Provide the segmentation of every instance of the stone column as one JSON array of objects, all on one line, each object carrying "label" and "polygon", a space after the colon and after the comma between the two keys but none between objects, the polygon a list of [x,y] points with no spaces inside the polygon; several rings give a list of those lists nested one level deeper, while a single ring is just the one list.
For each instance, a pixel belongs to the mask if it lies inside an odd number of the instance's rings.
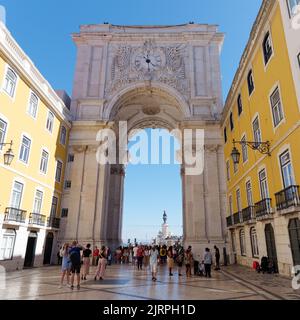
[{"label": "stone column", "polygon": [[219,161],[217,152],[220,146],[214,144],[210,144],[205,146],[205,160],[204,181],[206,193],[205,198],[207,218],[207,236],[210,243],[215,244],[224,244],[224,233],[222,225],[223,225],[220,198],[220,178]]},{"label": "stone column", "polygon": [[111,165],[110,174],[110,180],[108,201],[107,220],[107,234],[106,238],[107,242],[110,247],[114,248],[122,243],[122,238],[121,234],[122,230],[123,208],[124,181],[125,173],[123,165]]}]

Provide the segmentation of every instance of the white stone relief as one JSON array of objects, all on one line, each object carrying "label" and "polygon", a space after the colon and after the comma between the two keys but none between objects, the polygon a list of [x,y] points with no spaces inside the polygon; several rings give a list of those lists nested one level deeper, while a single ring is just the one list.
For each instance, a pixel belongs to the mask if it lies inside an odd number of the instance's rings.
[{"label": "white stone relief", "polygon": [[153,40],[148,40],[141,46],[133,46],[125,45],[115,46],[111,48],[112,61],[111,62],[111,78],[107,85],[104,96],[109,97],[127,85],[133,83],[140,81],[148,81],[150,80],[160,82],[168,85],[179,91],[183,95],[187,98],[189,95],[189,81],[186,76],[185,59],[187,53],[186,46],[182,44],[166,45],[168,46],[157,45]]}]

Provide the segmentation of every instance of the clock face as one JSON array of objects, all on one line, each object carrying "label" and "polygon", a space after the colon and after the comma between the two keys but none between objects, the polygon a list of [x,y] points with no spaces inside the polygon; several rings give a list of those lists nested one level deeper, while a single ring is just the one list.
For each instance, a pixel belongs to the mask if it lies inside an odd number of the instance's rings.
[{"label": "clock face", "polygon": [[142,71],[149,72],[156,71],[163,67],[164,63],[165,63],[164,54],[162,50],[158,49],[153,49],[155,50],[142,50],[138,51],[136,55],[134,55],[134,57],[133,62],[135,67],[138,71]]}]

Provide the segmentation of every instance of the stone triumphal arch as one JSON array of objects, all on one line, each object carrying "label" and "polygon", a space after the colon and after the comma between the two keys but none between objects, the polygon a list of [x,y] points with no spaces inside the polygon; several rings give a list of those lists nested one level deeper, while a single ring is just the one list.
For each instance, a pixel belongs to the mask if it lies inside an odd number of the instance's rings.
[{"label": "stone triumphal arch", "polygon": [[125,173],[123,165],[100,165],[96,160],[96,154],[99,144],[95,137],[100,129],[107,128],[117,130],[119,121],[127,121],[128,131],[139,128],[194,129],[204,129],[204,161],[204,172],[200,175],[186,175],[184,164],[182,168],[183,216],[184,239],[185,243],[193,246],[195,251],[214,244],[222,246],[226,243],[225,212],[225,188],[222,143],[219,120],[222,108],[220,66],[219,59],[223,38],[216,26],[193,24],[174,26],[118,26],[106,24],[82,26],[79,33],[73,35],[73,39],[77,46],[77,57],[71,110],[73,117],[73,125],[70,137],[69,160],[66,170],[66,180],[70,181],[72,187],[63,193],[62,207],[68,209],[68,215],[63,220],[60,241],[70,241],[77,238],[81,243],[91,242],[96,245],[106,244],[115,246],[121,243],[121,237],[123,202],[123,190]]}]

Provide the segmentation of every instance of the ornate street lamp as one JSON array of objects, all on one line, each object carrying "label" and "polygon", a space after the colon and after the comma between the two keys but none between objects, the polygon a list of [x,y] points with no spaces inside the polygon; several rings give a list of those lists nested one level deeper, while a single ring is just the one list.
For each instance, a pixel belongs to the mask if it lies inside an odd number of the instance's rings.
[{"label": "ornate street lamp", "polygon": [[4,157],[4,164],[8,166],[10,166],[14,158],[14,155],[12,150],[12,146],[13,142],[12,141],[9,143],[0,143],[0,147],[8,145],[10,146],[8,150],[5,152]]},{"label": "ornate street lamp", "polygon": [[240,153],[237,149],[235,145],[237,144],[244,145],[242,146],[246,145],[252,149],[256,151],[258,151],[262,154],[266,154],[270,156],[270,143],[269,141],[263,142],[259,142],[241,141],[237,141],[233,140],[233,143],[234,147],[231,153],[231,155],[232,159],[235,165],[239,164],[240,160]]}]

